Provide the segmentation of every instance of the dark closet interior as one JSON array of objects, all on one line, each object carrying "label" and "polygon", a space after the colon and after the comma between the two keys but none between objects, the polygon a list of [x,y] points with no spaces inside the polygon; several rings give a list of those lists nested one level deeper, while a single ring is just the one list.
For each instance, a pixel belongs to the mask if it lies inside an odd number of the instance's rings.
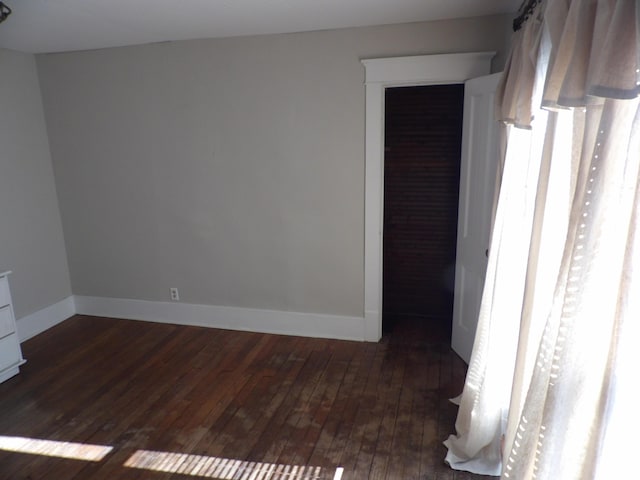
[{"label": "dark closet interior", "polygon": [[385,103],[384,213],[383,228],[383,330],[389,332],[398,321],[418,322],[427,329],[450,338],[454,281],[462,125],[464,93],[464,84],[386,88]]}]

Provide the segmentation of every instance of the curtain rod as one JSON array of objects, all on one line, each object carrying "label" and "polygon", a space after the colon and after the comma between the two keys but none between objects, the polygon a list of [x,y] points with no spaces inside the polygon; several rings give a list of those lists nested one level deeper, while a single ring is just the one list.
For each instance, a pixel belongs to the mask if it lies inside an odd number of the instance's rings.
[{"label": "curtain rod", "polygon": [[4,21],[12,12],[11,8],[6,5],[2,2],[0,2],[0,23]]},{"label": "curtain rod", "polygon": [[533,12],[535,8],[540,2],[542,0],[524,0],[521,6],[518,11],[519,15],[513,21],[513,32],[518,31],[527,20]]}]

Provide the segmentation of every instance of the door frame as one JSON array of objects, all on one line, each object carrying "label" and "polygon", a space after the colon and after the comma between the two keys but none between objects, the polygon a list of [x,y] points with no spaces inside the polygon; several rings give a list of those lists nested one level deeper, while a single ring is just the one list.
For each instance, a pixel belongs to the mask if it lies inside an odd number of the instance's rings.
[{"label": "door frame", "polygon": [[489,74],[491,69],[491,61],[496,52],[476,52],[470,53],[428,55],[366,59],[360,60],[365,68],[366,111],[365,118],[365,185],[364,300],[364,340],[378,342],[382,336],[382,282],[384,174],[384,135],[385,89],[394,87],[465,83],[468,79]]}]

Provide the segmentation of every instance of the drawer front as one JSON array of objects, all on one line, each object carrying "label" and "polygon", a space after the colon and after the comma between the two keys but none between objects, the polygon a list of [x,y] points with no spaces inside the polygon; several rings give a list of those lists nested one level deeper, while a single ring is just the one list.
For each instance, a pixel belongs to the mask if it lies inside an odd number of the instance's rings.
[{"label": "drawer front", "polygon": [[0,339],[0,371],[13,365],[17,365],[21,360],[22,358],[17,335],[14,333],[6,337]]},{"label": "drawer front", "polygon": [[10,305],[4,307],[0,307],[0,339],[14,332],[15,330],[15,325]]},{"label": "drawer front", "polygon": [[4,277],[0,277],[0,307],[6,306],[11,303],[11,300],[9,291],[8,282],[6,276]]}]

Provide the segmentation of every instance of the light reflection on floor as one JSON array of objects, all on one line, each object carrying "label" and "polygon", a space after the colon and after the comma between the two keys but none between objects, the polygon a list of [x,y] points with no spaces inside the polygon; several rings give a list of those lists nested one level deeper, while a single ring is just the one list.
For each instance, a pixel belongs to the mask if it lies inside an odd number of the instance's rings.
[{"label": "light reflection on floor", "polygon": [[109,446],[96,445],[81,443],[37,439],[15,436],[6,436],[0,435],[0,450],[21,453],[32,454],[70,459],[99,462],[111,451],[113,447]]},{"label": "light reflection on floor", "polygon": [[143,450],[138,450],[125,462],[124,466],[155,471],[188,475],[225,480],[312,480],[319,479],[340,480],[344,469],[338,467],[335,471],[318,467],[300,466],[236,460],[218,457]]},{"label": "light reflection on floor", "polygon": [[[212,456],[142,450],[138,450],[124,463],[123,467],[179,474],[223,480],[340,480],[343,473],[343,467],[332,469],[319,467],[244,461]],[[38,455],[94,462],[100,462],[113,450],[112,446],[29,438],[25,437],[0,435],[0,449],[9,452]]]}]

